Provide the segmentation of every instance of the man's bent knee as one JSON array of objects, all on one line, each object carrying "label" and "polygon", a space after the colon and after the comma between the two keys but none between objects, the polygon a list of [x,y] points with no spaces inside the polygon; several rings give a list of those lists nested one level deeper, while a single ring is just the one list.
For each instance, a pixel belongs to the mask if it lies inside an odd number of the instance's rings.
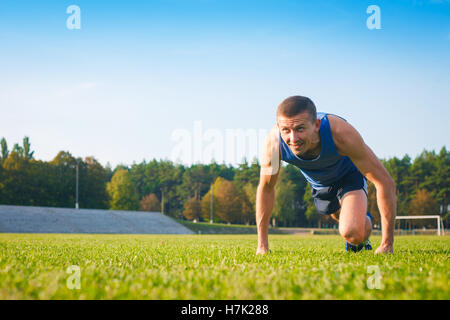
[{"label": "man's bent knee", "polygon": [[342,237],[348,242],[355,245],[362,243],[365,239],[365,233],[364,228],[339,228],[339,231]]}]

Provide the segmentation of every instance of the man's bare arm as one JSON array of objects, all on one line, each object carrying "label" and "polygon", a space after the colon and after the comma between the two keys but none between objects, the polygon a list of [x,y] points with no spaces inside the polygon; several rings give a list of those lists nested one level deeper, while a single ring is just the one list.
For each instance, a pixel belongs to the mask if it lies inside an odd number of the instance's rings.
[{"label": "man's bare arm", "polygon": [[348,156],[363,175],[375,185],[377,194],[377,202],[381,217],[382,229],[382,241],[380,246],[375,253],[382,253],[393,252],[394,232],[394,225],[396,213],[396,191],[395,184],[388,172],[370,148],[366,145],[361,136],[356,129],[345,121],[336,117],[330,116],[330,124],[332,129],[333,139],[339,154]]},{"label": "man's bare arm", "polygon": [[273,209],[275,197],[275,187],[279,172],[280,164],[280,157],[277,126],[274,126],[268,136],[262,152],[261,168],[259,186],[258,184],[256,199],[256,218],[258,238],[257,254],[264,254],[268,252],[268,231],[270,218]]}]

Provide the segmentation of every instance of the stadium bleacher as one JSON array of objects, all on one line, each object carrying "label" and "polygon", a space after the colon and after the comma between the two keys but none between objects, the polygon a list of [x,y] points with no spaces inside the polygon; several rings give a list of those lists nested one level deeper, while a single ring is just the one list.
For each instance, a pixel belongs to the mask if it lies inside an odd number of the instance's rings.
[{"label": "stadium bleacher", "polygon": [[193,232],[169,217],[157,212],[131,211],[65,208],[22,206],[0,205],[0,233],[93,233],[100,234],[104,233],[109,234],[192,234]]}]

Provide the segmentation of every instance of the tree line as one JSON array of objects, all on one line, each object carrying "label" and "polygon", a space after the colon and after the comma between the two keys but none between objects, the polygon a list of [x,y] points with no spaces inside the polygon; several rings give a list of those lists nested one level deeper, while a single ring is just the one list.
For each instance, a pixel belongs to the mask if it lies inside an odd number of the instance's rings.
[{"label": "tree line", "polygon": [[[112,169],[108,163],[104,168],[94,157],[77,158],[67,151],[60,151],[52,161],[36,160],[30,144],[29,137],[24,137],[22,145],[16,143],[10,152],[5,138],[0,141],[1,146],[0,165],[0,204],[63,207],[74,207],[76,191],[75,175],[77,165],[79,174],[79,208],[126,210],[157,211],[172,217],[189,220],[247,224],[255,224],[255,212],[256,192],[259,180],[260,166],[256,158],[249,163],[245,158],[240,165],[234,166],[212,162],[208,164],[196,164],[186,166],[166,160],[143,161],[129,166],[121,164]],[[397,215],[416,215],[439,214],[448,222],[450,153],[444,147],[438,152],[425,150],[413,160],[407,155],[400,159],[396,157],[381,161],[395,181],[397,190]],[[272,226],[329,227],[335,223],[330,217],[321,215],[315,209],[309,186],[297,168],[289,164],[281,167],[276,188],[276,195],[272,218]],[[374,217],[375,223],[381,223],[377,205],[375,188],[373,184],[369,183],[368,207]],[[414,222],[425,226],[429,222]]]}]

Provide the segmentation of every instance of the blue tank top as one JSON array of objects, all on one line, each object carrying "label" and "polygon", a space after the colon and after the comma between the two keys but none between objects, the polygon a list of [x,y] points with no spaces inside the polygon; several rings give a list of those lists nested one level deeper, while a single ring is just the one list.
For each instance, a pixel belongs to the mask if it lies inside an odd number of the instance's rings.
[{"label": "blue tank top", "polygon": [[279,135],[281,155],[281,160],[298,167],[306,179],[311,185],[314,188],[318,189],[329,186],[339,180],[348,173],[358,170],[351,160],[346,156],[339,155],[333,140],[327,113],[318,112],[316,117],[322,121],[319,129],[321,148],[321,153],[317,158],[310,160],[304,160],[295,155],[281,137],[281,133],[279,130]]}]

